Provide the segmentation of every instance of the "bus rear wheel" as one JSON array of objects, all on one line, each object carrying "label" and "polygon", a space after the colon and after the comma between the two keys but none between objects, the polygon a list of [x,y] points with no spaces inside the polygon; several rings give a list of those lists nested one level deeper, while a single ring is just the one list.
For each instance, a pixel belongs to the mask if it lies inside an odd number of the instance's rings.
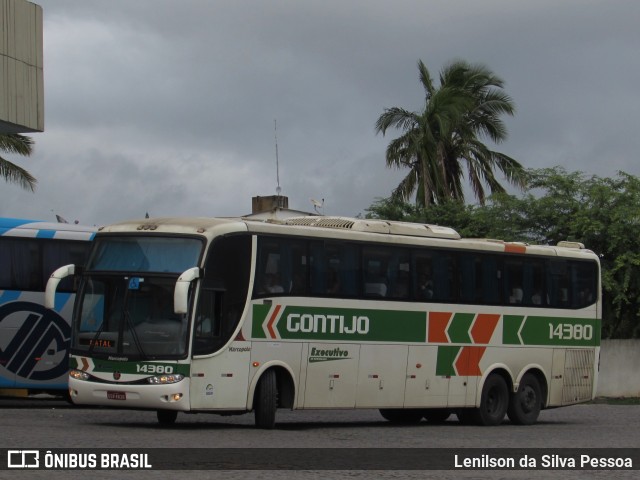
[{"label": "bus rear wheel", "polygon": [[267,370],[262,376],[258,383],[254,399],[255,421],[255,425],[260,428],[267,429],[273,429],[275,425],[275,419],[277,407],[277,382],[276,375],[274,370]]},{"label": "bus rear wheel", "polygon": [[507,412],[508,417],[514,424],[521,425],[530,425],[536,422],[540,412],[542,404],[540,384],[538,380],[533,374],[527,373],[521,379],[517,392],[512,394]]},{"label": "bus rear wheel", "polygon": [[416,424],[420,422],[423,416],[423,411],[419,410],[411,409],[379,409],[380,413],[382,417],[390,422],[400,424]]},{"label": "bus rear wheel", "polygon": [[486,380],[482,390],[480,406],[474,413],[477,423],[484,426],[493,426],[501,424],[507,412],[509,401],[509,392],[506,382],[503,377],[497,374],[492,374]]},{"label": "bus rear wheel", "polygon": [[175,424],[177,418],[178,412],[171,410],[157,410],[157,418],[160,425],[165,426],[170,426]]}]

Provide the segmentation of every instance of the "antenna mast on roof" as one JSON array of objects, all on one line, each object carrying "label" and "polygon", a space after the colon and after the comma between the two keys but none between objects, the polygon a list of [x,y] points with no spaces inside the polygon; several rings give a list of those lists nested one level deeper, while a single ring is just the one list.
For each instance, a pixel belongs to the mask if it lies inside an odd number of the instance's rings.
[{"label": "antenna mast on roof", "polygon": [[277,185],[276,192],[279,197],[281,193],[281,191],[279,176],[279,161],[278,152],[277,131],[277,119],[274,119],[274,133],[275,143],[276,163],[276,167]]}]

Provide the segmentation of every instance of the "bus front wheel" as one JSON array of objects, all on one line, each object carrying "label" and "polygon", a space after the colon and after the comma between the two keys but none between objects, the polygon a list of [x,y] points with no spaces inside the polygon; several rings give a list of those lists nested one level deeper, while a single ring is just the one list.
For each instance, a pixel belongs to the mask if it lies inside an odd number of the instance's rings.
[{"label": "bus front wheel", "polygon": [[275,419],[277,407],[277,382],[276,375],[274,370],[267,370],[262,376],[258,383],[254,399],[255,421],[255,425],[260,428],[267,429],[273,429],[275,425]]},{"label": "bus front wheel", "polygon": [[508,417],[514,424],[521,425],[530,425],[536,422],[540,412],[542,403],[541,396],[541,390],[539,380],[533,375],[528,373],[523,376],[516,393],[512,394],[507,412]]}]

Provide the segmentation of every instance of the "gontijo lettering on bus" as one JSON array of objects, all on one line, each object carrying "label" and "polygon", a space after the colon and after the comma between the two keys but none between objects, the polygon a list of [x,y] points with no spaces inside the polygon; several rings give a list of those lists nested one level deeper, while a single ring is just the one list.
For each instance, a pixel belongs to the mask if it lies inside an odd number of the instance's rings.
[{"label": "gontijo lettering on bus", "polygon": [[[315,340],[352,340],[378,342],[409,342],[424,343],[426,339],[426,312],[338,308],[306,307],[275,305],[254,305],[253,310],[252,336],[256,339]],[[403,328],[397,328],[401,324]]]}]

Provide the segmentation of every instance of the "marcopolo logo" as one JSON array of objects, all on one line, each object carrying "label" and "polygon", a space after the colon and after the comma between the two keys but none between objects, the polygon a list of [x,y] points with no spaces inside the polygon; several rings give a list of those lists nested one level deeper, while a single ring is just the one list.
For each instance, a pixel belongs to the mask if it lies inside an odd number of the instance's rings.
[{"label": "marcopolo logo", "polygon": [[309,363],[316,363],[328,361],[337,360],[350,359],[348,350],[344,350],[338,347],[331,349],[320,349],[312,346],[310,357],[309,355]]}]

